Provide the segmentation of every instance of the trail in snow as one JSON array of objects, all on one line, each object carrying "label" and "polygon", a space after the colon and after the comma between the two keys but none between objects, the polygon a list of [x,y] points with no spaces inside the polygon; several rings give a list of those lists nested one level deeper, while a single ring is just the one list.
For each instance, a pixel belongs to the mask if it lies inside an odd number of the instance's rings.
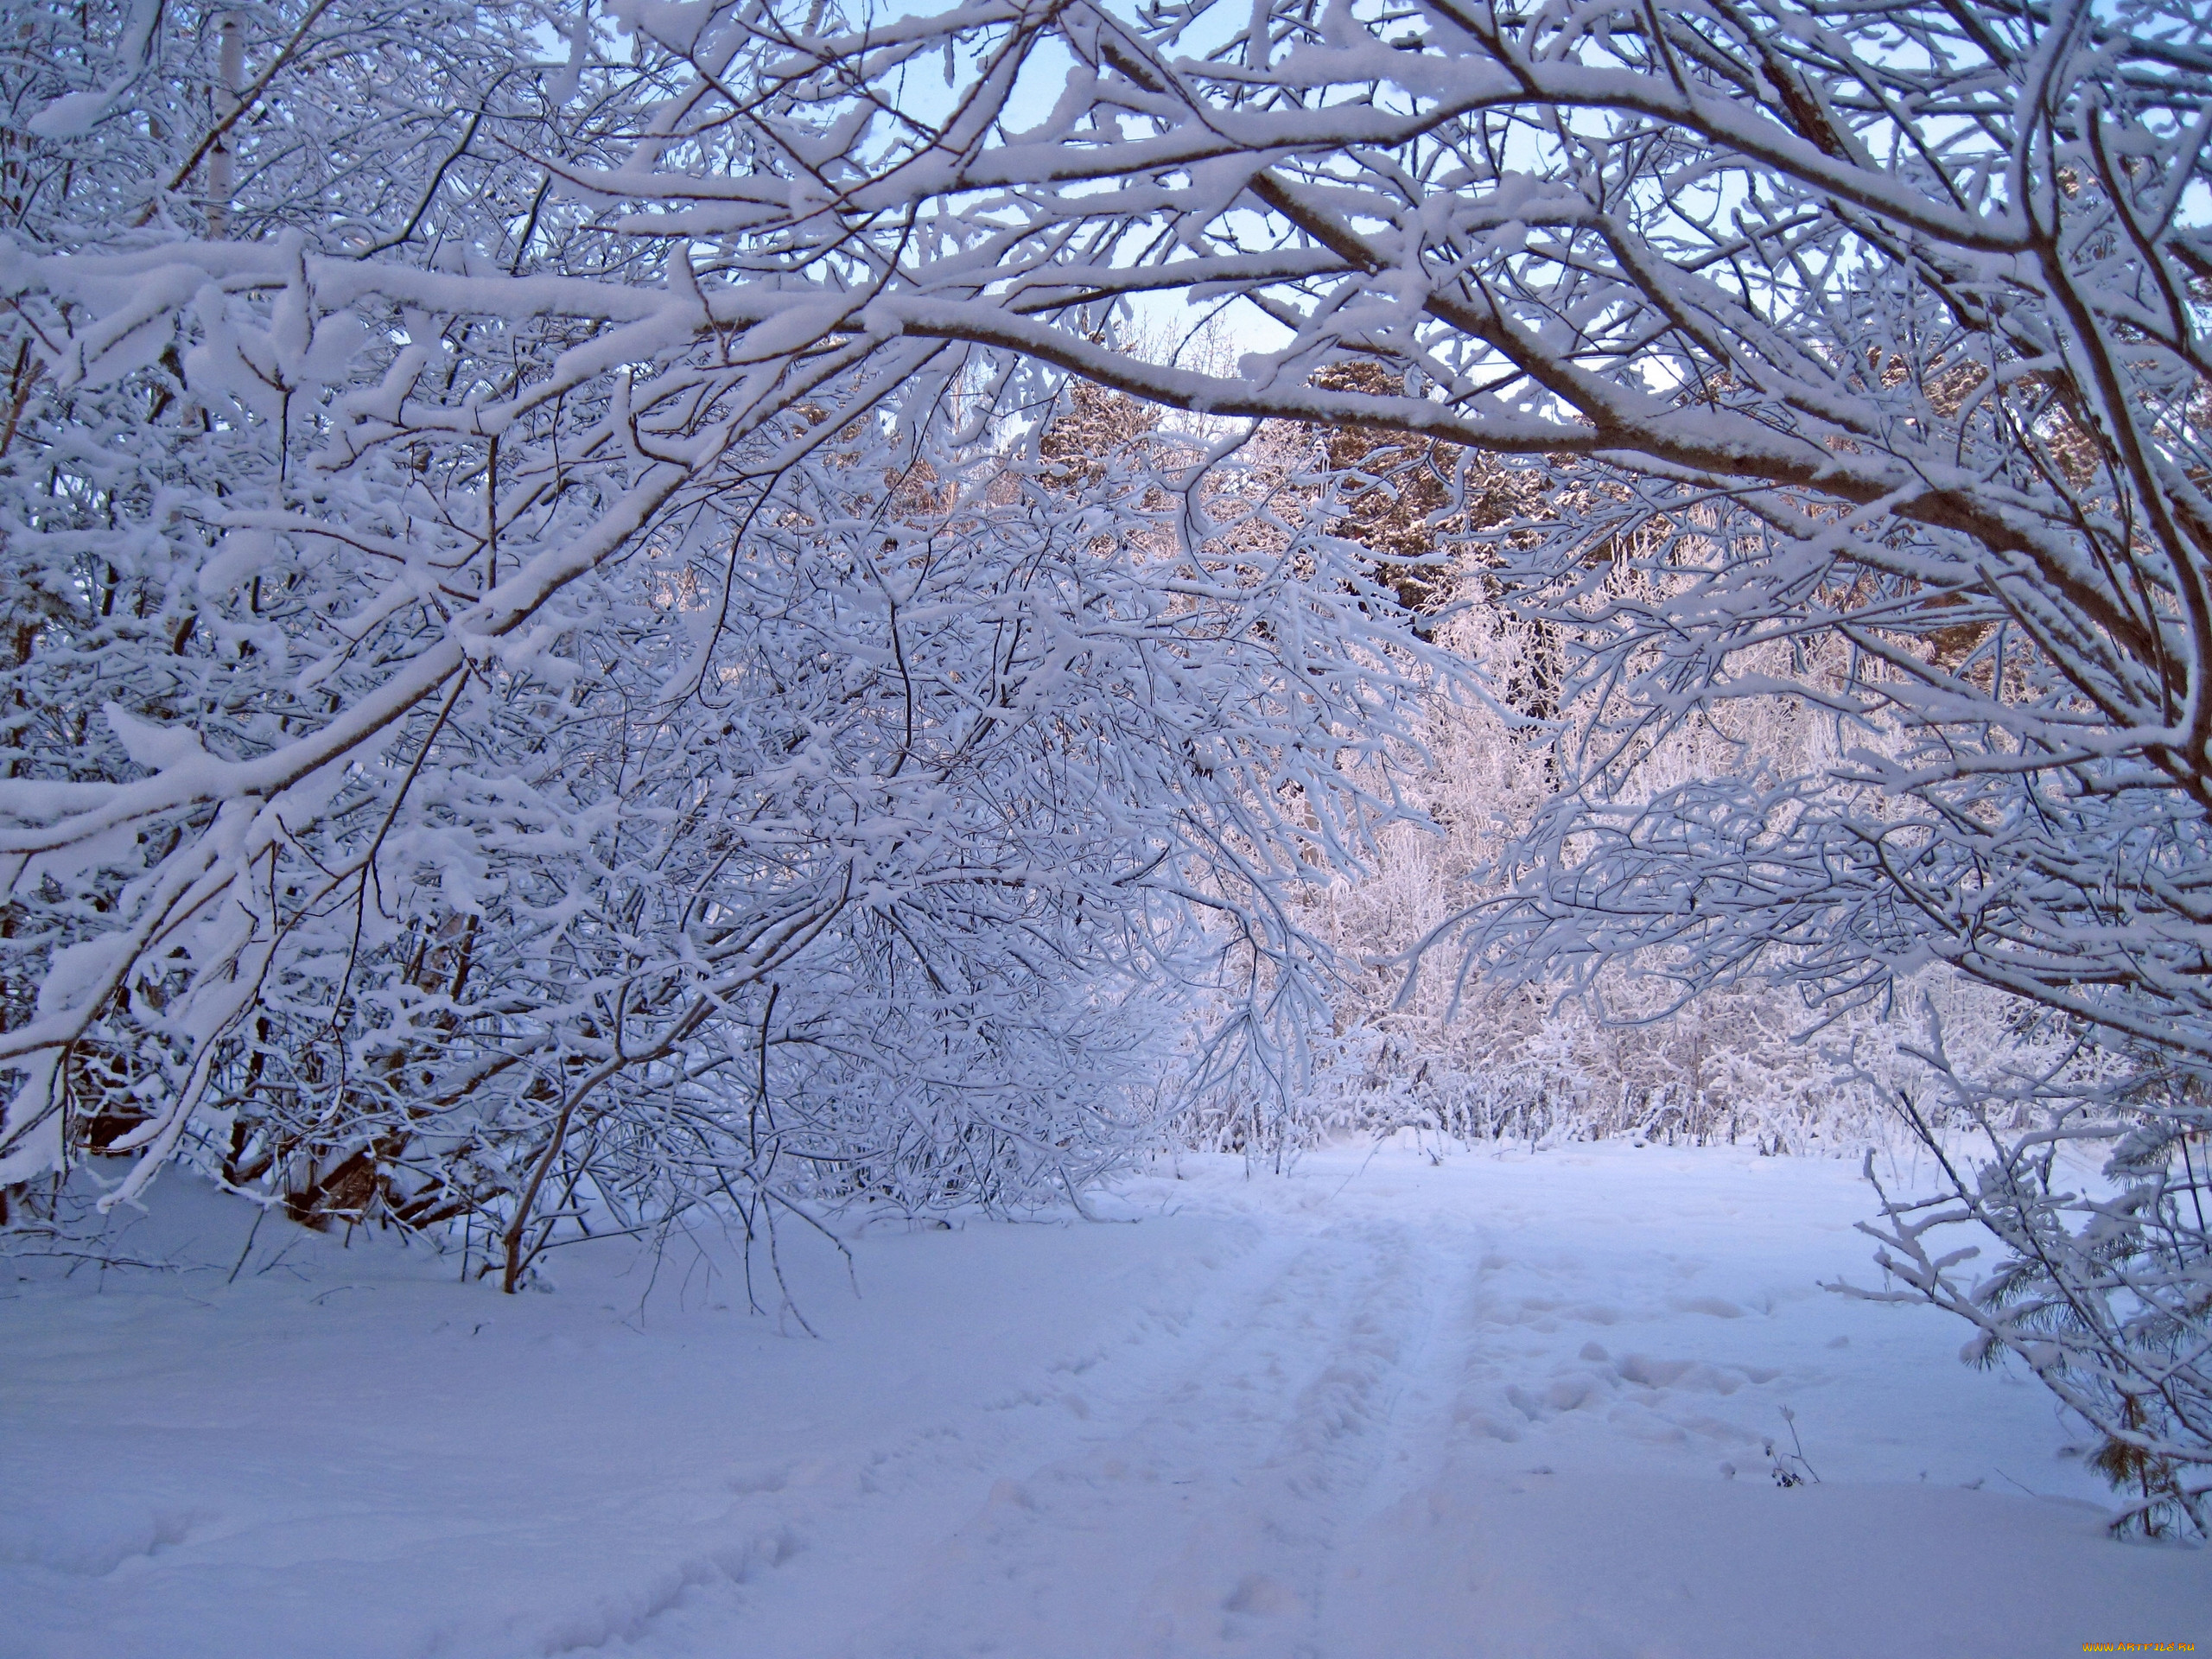
[{"label": "trail in snow", "polygon": [[[1105,1207],[1133,1224],[971,1225],[856,1240],[857,1300],[827,1254],[801,1262],[799,1292],[821,1340],[776,1334],[706,1256],[666,1257],[650,1297],[639,1267],[571,1257],[557,1294],[512,1300],[417,1277],[418,1261],[299,1239],[272,1270],[265,1242],[233,1286],[228,1210],[203,1210],[204,1236],[166,1246],[220,1265],[167,1283],[25,1284],[0,1309],[10,1360],[0,1377],[0,1654],[75,1655],[766,1655],[776,1659],[952,1659],[953,1656],[1394,1659],[1416,1655],[2075,1655],[2088,1641],[2212,1641],[2212,1562],[2202,1553],[2115,1545],[2100,1536],[2100,1497],[2039,1387],[1957,1364],[1958,1329],[1934,1313],[1848,1302],[1819,1281],[1868,1275],[1865,1192],[1841,1164],[1603,1147],[1522,1156],[1326,1154],[1281,1179],[1202,1159],[1125,1183]],[[1781,1491],[1768,1478],[1770,1438],[1789,1449],[1788,1406],[1821,1484]]]}]

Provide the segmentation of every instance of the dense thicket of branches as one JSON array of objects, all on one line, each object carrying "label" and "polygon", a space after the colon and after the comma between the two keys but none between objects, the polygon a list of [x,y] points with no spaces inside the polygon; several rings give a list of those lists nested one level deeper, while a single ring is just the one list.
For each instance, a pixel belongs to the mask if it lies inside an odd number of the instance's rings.
[{"label": "dense thicket of branches", "polygon": [[[532,66],[527,13],[358,10],[246,12],[261,99],[231,131],[235,196],[205,199],[207,139],[222,124],[222,26],[174,10],[83,38],[63,12],[15,66],[26,130],[9,283],[16,416],[1,466],[10,575],[5,1058],[16,1069],[2,1168],[18,1185],[85,1149],[139,1155],[120,1198],[175,1154],[301,1216],[461,1224],[512,1287],[545,1245],[581,1228],[658,1226],[706,1202],[763,1224],[821,1202],[1019,1204],[1073,1192],[1146,1138],[1178,1092],[1281,1066],[1316,1013],[1315,951],[1282,898],[1364,843],[1395,709],[1417,686],[1397,609],[1357,557],[1263,480],[1136,423],[1098,442],[1048,378],[977,376],[960,354],[876,364],[864,336],[795,334],[793,357],[762,359],[715,324],[695,252],[609,230],[556,188],[563,172],[618,160],[654,118],[652,73]],[[324,152],[382,144],[392,170],[356,190]]]}]

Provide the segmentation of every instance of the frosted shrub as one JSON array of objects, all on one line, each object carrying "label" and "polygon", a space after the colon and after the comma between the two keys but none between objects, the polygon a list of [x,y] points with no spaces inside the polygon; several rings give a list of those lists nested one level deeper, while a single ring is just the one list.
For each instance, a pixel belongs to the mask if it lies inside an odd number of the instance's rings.
[{"label": "frosted shrub", "polygon": [[[1910,1077],[1886,1083],[1886,1093],[1933,1153],[1942,1179],[1934,1197],[1886,1192],[1870,1160],[1866,1173],[1885,1201],[1881,1219],[1863,1228],[1882,1243],[1878,1261],[1902,1287],[1856,1293],[1884,1300],[1928,1300],[1975,1327],[1964,1357],[1980,1364],[2020,1362],[2094,1432],[2089,1459],[2124,1503],[2113,1530],[2150,1536],[2212,1537],[2212,1344],[2206,1336],[2206,1307],[2212,1303],[2212,1162],[2206,1152],[2212,1113],[2194,1072],[2090,1044],[2050,1044],[2043,1052],[1972,1067],[1961,1058],[1943,1020],[1930,1010]],[[1968,1133],[1945,1135],[1938,1126],[1946,1118]]]},{"label": "frosted shrub", "polygon": [[[22,1206],[78,1158],[129,1158],[105,1203],[134,1202],[173,1158],[311,1224],[369,1221],[478,1241],[509,1289],[563,1239],[665,1228],[709,1205],[759,1229],[842,1205],[914,1210],[1064,1202],[1153,1136],[1192,1041],[1216,1067],[1270,1066],[1311,1007],[1316,951],[1284,898],[1357,850],[1391,807],[1376,752],[1428,675],[1401,610],[1346,544],[1276,509],[1243,462],[1132,423],[1094,433],[1062,377],[942,341],[898,349],[754,270],[749,237],[671,245],[623,178],[688,67],[665,50],[601,63],[585,27],[567,73],[480,73],[537,54],[528,15],[453,13],[455,87],[405,75],[407,18],[337,5],[262,16],[240,68],[194,13],[131,36],[122,16],[78,14],[77,32],[130,60],[10,165],[47,181],[4,265],[19,400],[0,466],[14,602],[0,843],[10,863],[1,1183]],[[207,160],[196,99],[234,73],[275,123],[225,126],[234,194],[216,203],[164,181]],[[423,118],[441,124],[416,196],[324,167],[330,149]],[[71,99],[70,18],[54,13],[47,59],[16,60],[31,91]],[[743,172],[744,144],[703,133],[686,164]],[[793,354],[764,359],[731,333],[774,315]]]}]

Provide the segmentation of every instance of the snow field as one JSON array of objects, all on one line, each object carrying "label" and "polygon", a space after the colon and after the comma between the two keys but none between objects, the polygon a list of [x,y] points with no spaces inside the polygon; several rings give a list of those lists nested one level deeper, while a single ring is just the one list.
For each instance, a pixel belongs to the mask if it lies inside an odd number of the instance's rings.
[{"label": "snow field", "polygon": [[[0,1654],[30,1656],[769,1656],[771,1659],[1406,1658],[1431,1656],[2056,1656],[2096,1640],[2212,1640],[2212,1570],[2201,1553],[2113,1544],[2101,1536],[2102,1485],[2082,1470],[2039,1386],[1956,1363],[1961,1330],[1931,1311],[1856,1304],[1818,1287],[1840,1276],[1870,1281],[1864,1189],[1847,1164],[1604,1145],[1527,1156],[1332,1150],[1278,1179],[1212,1157],[1161,1165],[1099,1201],[1108,1223],[875,1230],[851,1242],[856,1298],[834,1252],[787,1233],[784,1256],[815,1338],[751,1315],[720,1242],[643,1263],[616,1249],[556,1259],[557,1294],[508,1299],[442,1280],[454,1264],[264,1227],[235,1283],[245,1221],[232,1207],[173,1189],[130,1245],[207,1271],[17,1283],[0,1312],[9,1362],[0,1368]],[[1820,1484],[1776,1488],[1763,1443],[1789,1448],[1788,1406]]]}]

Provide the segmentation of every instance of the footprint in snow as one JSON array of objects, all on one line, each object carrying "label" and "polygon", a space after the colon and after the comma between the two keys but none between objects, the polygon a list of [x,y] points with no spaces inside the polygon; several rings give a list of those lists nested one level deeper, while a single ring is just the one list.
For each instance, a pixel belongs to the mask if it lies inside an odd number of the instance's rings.
[{"label": "footprint in snow", "polygon": [[1679,1313],[1694,1313],[1723,1319],[1736,1319],[1744,1317],[1746,1310],[1737,1303],[1722,1298],[1708,1296],[1691,1299],[1679,1299],[1669,1302],[1670,1309]]}]

